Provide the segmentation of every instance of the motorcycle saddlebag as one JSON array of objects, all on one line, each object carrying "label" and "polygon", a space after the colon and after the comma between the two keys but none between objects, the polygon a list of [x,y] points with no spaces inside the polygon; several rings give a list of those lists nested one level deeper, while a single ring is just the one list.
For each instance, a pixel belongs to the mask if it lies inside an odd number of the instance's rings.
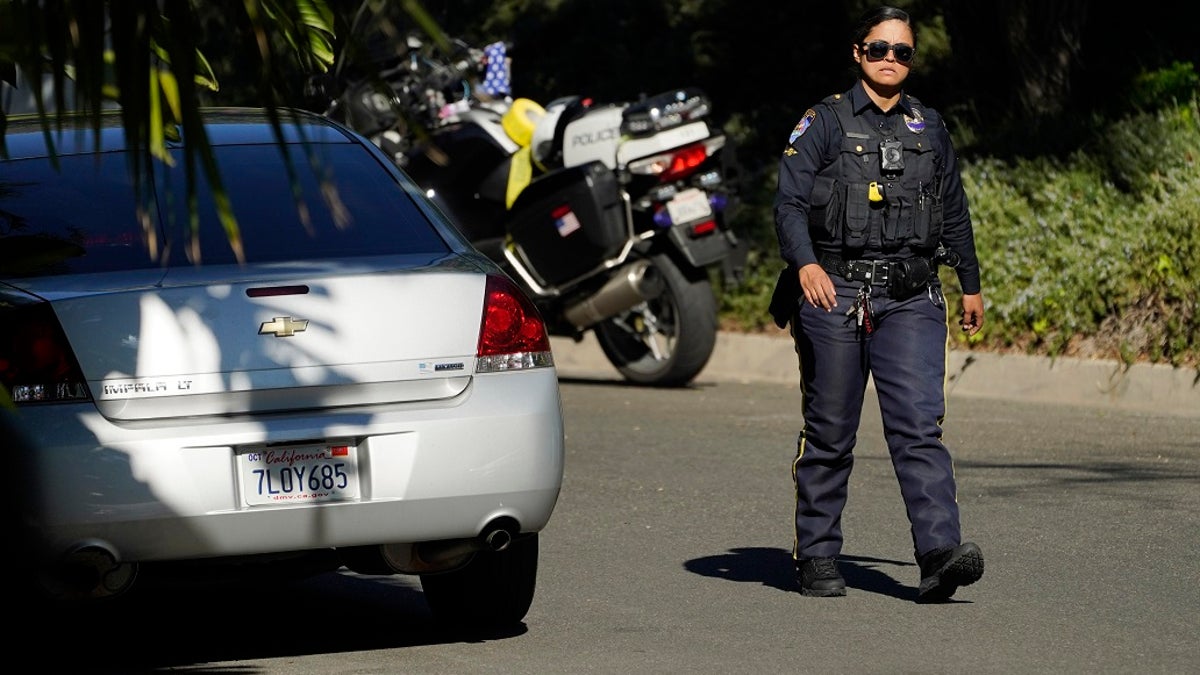
[{"label": "motorcycle saddlebag", "polygon": [[557,170],[533,181],[516,197],[511,210],[509,236],[518,256],[528,267],[531,274],[543,285],[558,285],[580,276],[618,254],[627,240],[623,206],[615,174],[600,161]]}]

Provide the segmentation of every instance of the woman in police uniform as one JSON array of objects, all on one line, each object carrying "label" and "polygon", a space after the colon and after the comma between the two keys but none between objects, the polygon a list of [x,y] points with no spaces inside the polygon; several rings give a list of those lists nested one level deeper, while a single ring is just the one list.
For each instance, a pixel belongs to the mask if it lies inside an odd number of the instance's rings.
[{"label": "woman in police uniform", "polygon": [[902,89],[916,54],[916,34],[907,13],[885,6],[864,16],[853,37],[852,57],[859,67],[859,80],[847,91],[826,98],[806,111],[791,134],[780,162],[775,218],[781,255],[788,266],[782,275],[771,310],[780,326],[790,324],[800,363],[804,425],[792,471],[797,493],[794,556],[801,593],[811,596],[842,596],[847,592],[836,563],[844,542],[840,524],[867,381],[872,377],[878,396],[886,439],[908,515],[920,577],[918,602],[943,601],[983,575],[983,557],[978,545],[962,542],[952,460],[941,440],[947,339],[947,312],[937,275],[937,264],[954,265],[962,289],[961,328],[970,335],[980,331],[985,313],[971,220],[951,140],[940,115]]}]

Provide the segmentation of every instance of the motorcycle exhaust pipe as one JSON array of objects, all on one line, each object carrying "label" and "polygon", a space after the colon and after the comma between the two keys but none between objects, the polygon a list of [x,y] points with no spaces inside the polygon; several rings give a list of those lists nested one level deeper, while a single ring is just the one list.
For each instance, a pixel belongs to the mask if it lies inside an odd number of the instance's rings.
[{"label": "motorcycle exhaust pipe", "polygon": [[648,260],[638,260],[619,269],[609,281],[598,291],[586,299],[567,308],[564,313],[565,318],[578,330],[583,330],[593,325],[627,310],[662,293],[665,288],[665,283],[660,273]]}]

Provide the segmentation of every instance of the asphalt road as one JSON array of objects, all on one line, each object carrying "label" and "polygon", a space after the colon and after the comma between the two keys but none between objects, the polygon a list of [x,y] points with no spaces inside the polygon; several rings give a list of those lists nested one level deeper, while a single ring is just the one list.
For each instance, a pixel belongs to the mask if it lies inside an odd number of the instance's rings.
[{"label": "asphalt road", "polygon": [[21,617],[7,635],[11,656],[57,672],[320,673],[751,673],[780,672],[901,673],[1195,673],[1200,653],[1200,417],[960,396],[951,398],[944,436],[955,455],[965,535],[982,546],[988,567],[984,578],[943,606],[914,603],[918,578],[902,504],[886,453],[873,396],[866,407],[844,523],[847,598],[805,598],[794,591],[790,562],[792,491],[789,470],[799,426],[796,386],[766,383],[702,383],[682,390],[648,390],[603,378],[562,380],[568,455],[560,505],[542,537],[538,592],[523,628],[501,635],[463,636],[434,630],[414,578],[329,574],[278,588],[164,585],[125,604],[49,617]]}]

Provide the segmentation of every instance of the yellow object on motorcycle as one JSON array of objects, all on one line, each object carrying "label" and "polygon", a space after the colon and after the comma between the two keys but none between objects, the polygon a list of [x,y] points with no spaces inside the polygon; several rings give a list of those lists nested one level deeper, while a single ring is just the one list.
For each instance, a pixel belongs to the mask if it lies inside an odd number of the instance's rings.
[{"label": "yellow object on motorcycle", "polygon": [[516,98],[501,118],[501,124],[507,135],[515,142],[522,147],[528,147],[531,143],[533,132],[538,122],[545,114],[544,108],[534,101],[524,98]]},{"label": "yellow object on motorcycle", "polygon": [[532,174],[532,153],[530,147],[524,146],[513,155],[510,162],[508,180],[506,191],[506,208],[511,208],[515,200],[522,190],[531,182]]},{"label": "yellow object on motorcycle", "polygon": [[521,147],[511,158],[506,193],[506,207],[510,208],[518,195],[530,182],[532,177],[532,158],[530,145],[535,127],[545,114],[544,107],[529,99],[519,98],[514,100],[501,119],[501,124],[506,134]]}]

